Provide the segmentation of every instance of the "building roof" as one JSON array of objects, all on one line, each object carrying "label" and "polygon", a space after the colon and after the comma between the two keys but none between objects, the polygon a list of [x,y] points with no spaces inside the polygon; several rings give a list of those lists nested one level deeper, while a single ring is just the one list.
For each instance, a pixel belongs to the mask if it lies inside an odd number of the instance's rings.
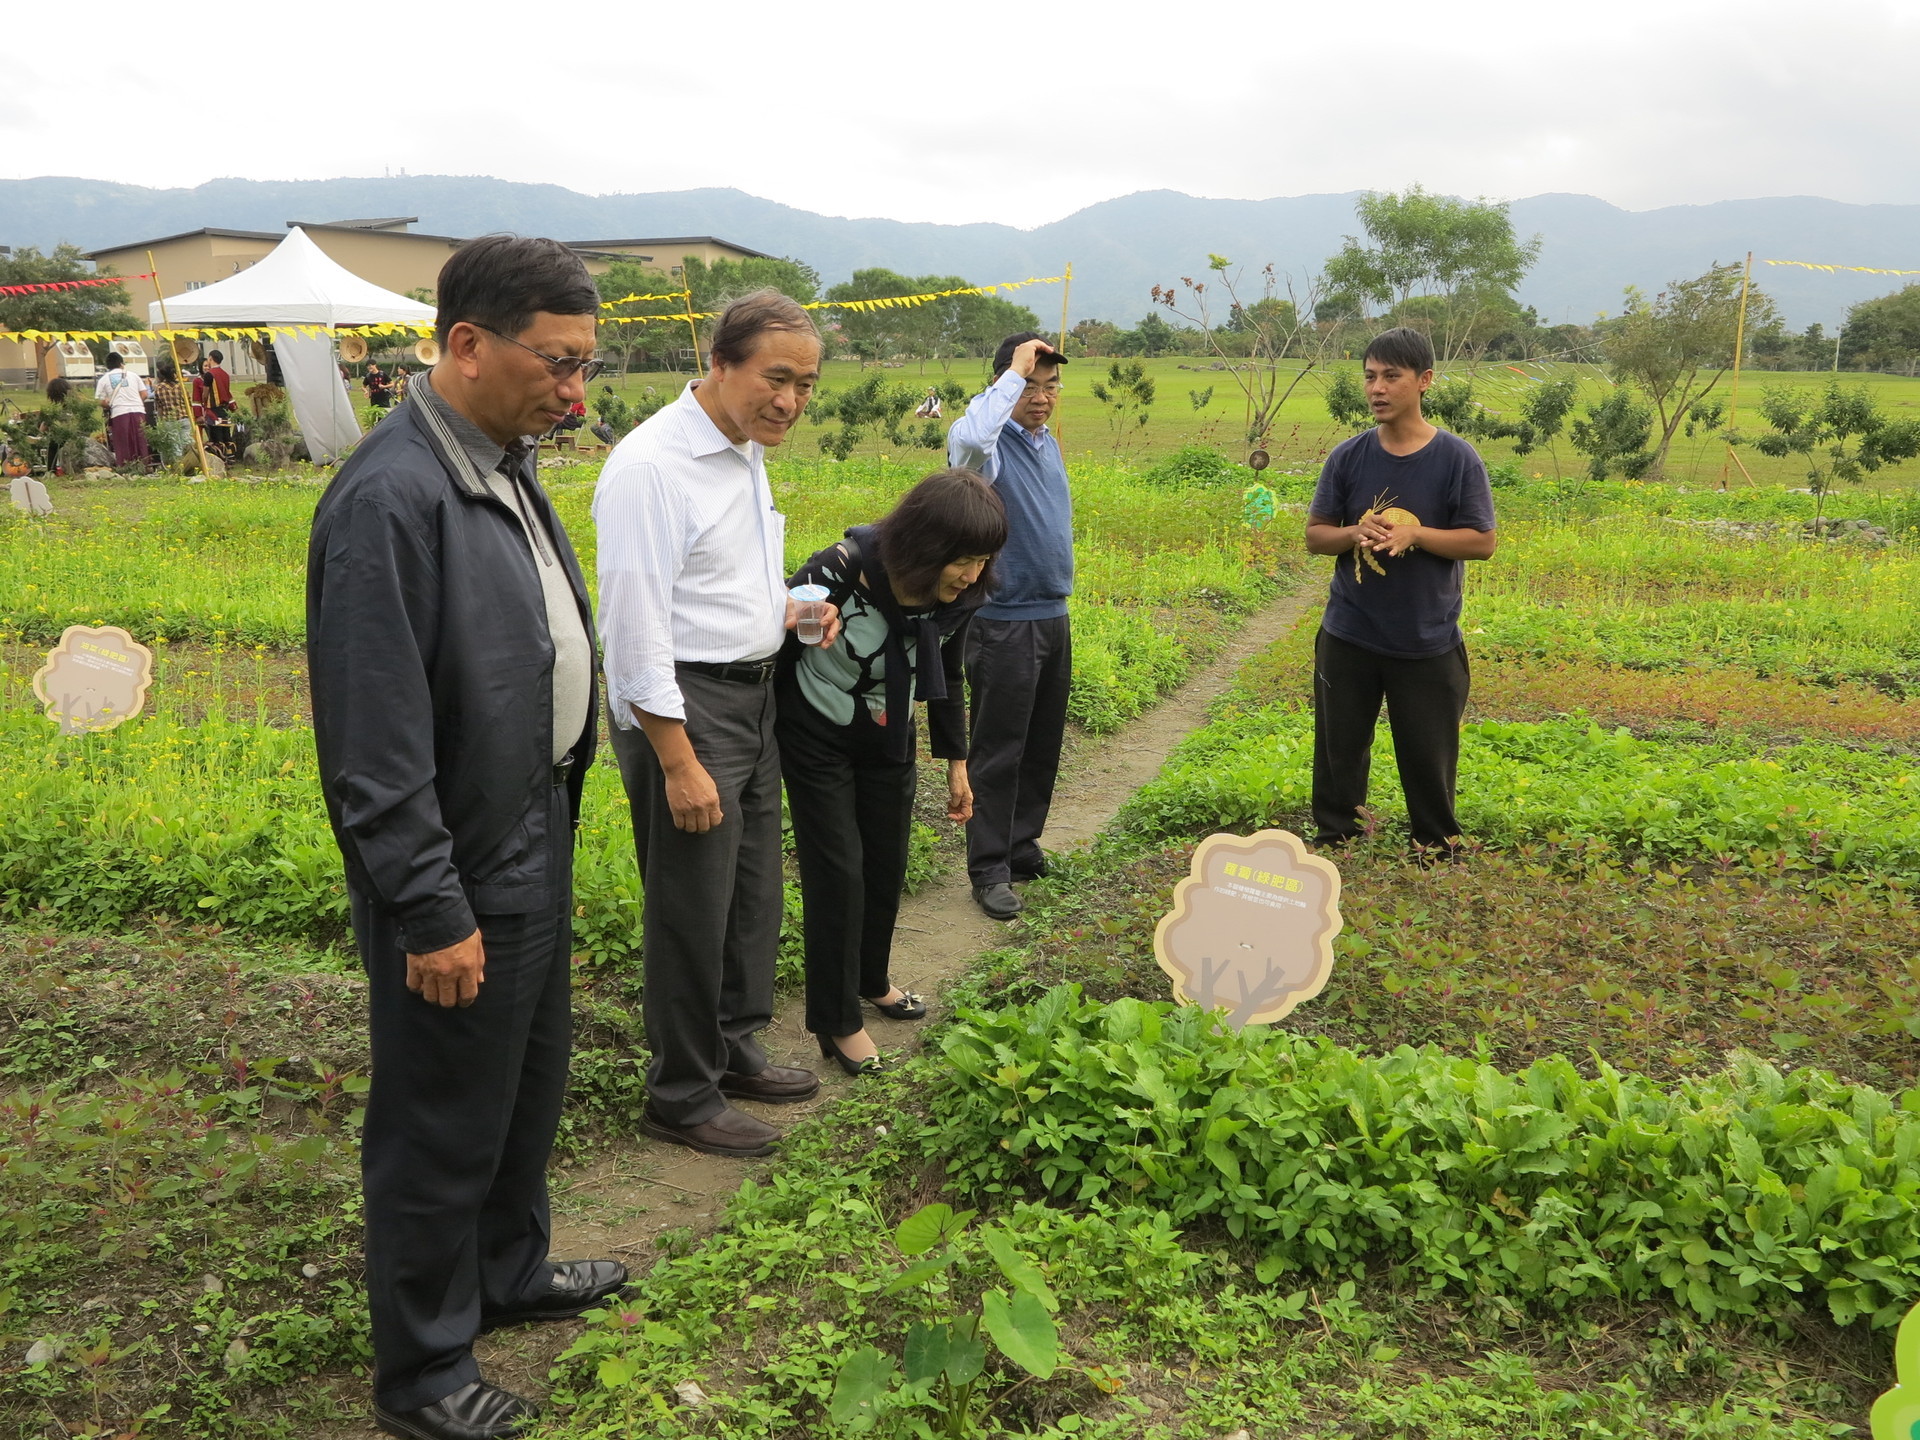
[{"label": "building roof", "polygon": [[[635,256],[624,247],[643,247],[658,250],[685,244],[708,244],[722,247],[751,258],[776,258],[761,252],[712,236],[684,236],[561,242],[574,251],[609,259],[653,259],[651,255]],[[348,231],[458,246],[468,238],[417,232],[399,227],[417,222],[417,217],[390,217],[382,219],[359,219],[328,222],[286,221],[288,229]],[[103,247],[83,254],[89,260],[202,235],[275,242],[285,237],[279,233],[212,227],[206,227],[170,235]]]},{"label": "building roof", "polygon": [[764,253],[715,236],[651,237],[574,241],[562,242],[577,250],[607,249],[613,247],[641,246],[663,248],[681,244],[709,244],[724,247],[751,258],[777,258]]},{"label": "building roof", "polygon": [[284,237],[277,232],[263,232],[213,227],[202,228],[165,236],[108,246],[84,253],[82,259],[95,260],[104,255],[139,249],[201,235],[277,242]]},{"label": "building roof", "polygon": [[418,222],[420,217],[380,217],[372,218],[342,219],[328,222],[286,221],[288,228],[316,226],[327,228],[347,228],[387,232],[405,232],[409,226]]}]

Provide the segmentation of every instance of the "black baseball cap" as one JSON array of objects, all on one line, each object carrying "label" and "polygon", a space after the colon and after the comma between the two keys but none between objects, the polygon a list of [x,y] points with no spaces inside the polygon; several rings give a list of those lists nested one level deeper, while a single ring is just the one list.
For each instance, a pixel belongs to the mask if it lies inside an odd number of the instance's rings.
[{"label": "black baseball cap", "polygon": [[[1034,340],[1041,340],[1051,345],[1046,336],[1036,332],[1022,332],[1003,339],[995,353],[993,361],[993,372],[996,377],[1009,369],[1014,353],[1021,345]],[[1056,349],[1048,358],[1052,364],[1068,364],[1068,357]]]}]

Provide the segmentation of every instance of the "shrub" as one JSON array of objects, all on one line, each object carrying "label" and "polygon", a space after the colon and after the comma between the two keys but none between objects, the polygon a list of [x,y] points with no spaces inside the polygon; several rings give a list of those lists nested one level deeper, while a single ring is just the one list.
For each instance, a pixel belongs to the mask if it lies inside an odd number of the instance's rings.
[{"label": "shrub", "polygon": [[1431,1048],[1372,1056],[1258,1027],[1228,1032],[1206,1011],[1127,999],[1102,1007],[1061,986],[1030,1007],[963,1014],[942,1047],[955,1072],[922,1142],[972,1192],[1037,1194],[1084,1204],[1112,1198],[1163,1210],[1174,1226],[1211,1216],[1260,1249],[1263,1282],[1291,1272],[1355,1273],[1370,1259],[1402,1264],[1425,1285],[1562,1305],[1587,1297],[1672,1298],[1701,1316],[1782,1314],[1822,1300],[1837,1323],[1895,1324],[1920,1293],[1920,1089],[1893,1098],[1810,1069],[1787,1074],[1743,1056],[1725,1073],[1665,1086],[1601,1067],[1591,1080],[1557,1057],[1512,1074]]}]

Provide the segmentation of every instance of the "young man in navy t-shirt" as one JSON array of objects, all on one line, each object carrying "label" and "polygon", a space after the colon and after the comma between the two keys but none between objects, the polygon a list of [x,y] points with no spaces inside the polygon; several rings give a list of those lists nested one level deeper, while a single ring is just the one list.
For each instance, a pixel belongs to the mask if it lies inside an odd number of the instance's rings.
[{"label": "young man in navy t-shirt", "polygon": [[[1464,561],[1491,558],[1496,545],[1494,509],[1484,463],[1469,443],[1427,422],[1420,403],[1433,378],[1433,349],[1424,334],[1400,327],[1374,338],[1364,355],[1364,383],[1376,427],[1343,443],[1328,456],[1310,506],[1306,537],[1308,552],[1339,557],[1315,650],[1315,752],[1312,806],[1318,846],[1339,845],[1361,833],[1374,731],[1384,697],[1415,846],[1451,851],[1460,837],[1454,807],[1460,728],[1469,689],[1469,667],[1460,624]],[[1391,520],[1372,512],[1407,511]]]}]

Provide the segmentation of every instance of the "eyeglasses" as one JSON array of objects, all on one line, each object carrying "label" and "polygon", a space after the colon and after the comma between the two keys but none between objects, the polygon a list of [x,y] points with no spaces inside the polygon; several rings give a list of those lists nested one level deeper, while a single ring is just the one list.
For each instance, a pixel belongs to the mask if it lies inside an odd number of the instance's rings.
[{"label": "eyeglasses", "polygon": [[554,380],[565,381],[578,374],[584,383],[590,382],[605,369],[608,362],[596,359],[584,359],[574,356],[553,356],[537,350],[481,322],[470,322],[476,327],[531,353],[544,362]]}]

